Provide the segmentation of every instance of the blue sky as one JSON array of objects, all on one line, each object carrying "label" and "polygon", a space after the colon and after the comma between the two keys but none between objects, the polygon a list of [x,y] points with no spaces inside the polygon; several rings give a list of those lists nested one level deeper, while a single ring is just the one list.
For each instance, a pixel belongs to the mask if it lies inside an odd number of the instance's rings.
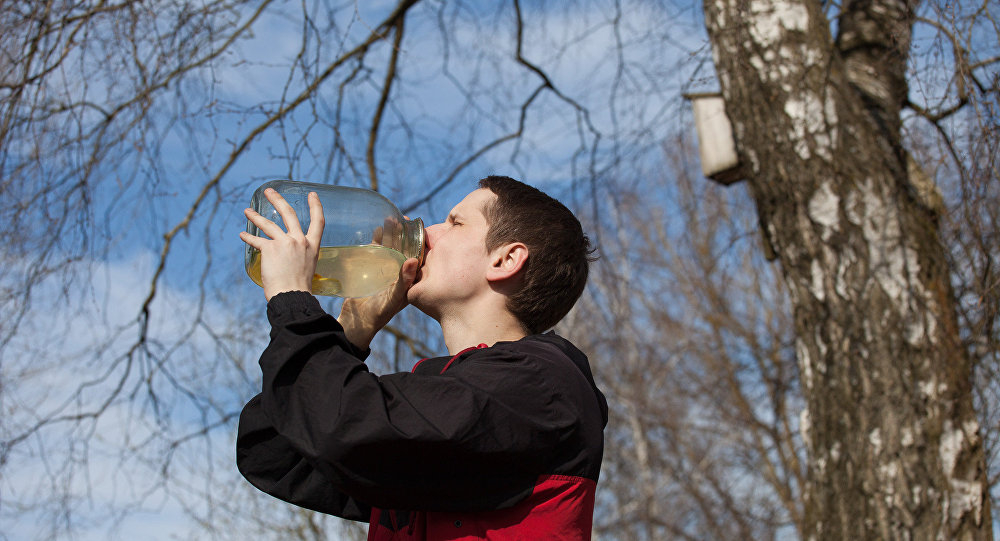
[{"label": "blue sky", "polygon": [[[303,33],[298,4],[277,3],[255,27],[253,36],[189,80],[160,93],[132,151],[94,175],[92,196],[94,215],[71,233],[95,241],[75,267],[73,287],[54,277],[36,285],[33,304],[3,354],[3,377],[18,384],[5,390],[2,403],[11,413],[3,436],[22,433],[43,416],[88,414],[113,395],[100,417],[82,424],[56,423],[34,433],[12,452],[0,485],[0,538],[27,539],[44,535],[54,518],[43,513],[16,510],[64,490],[81,539],[105,539],[110,529],[119,539],[185,537],[194,517],[222,501],[210,491],[185,490],[202,478],[274,512],[282,505],[258,494],[239,478],[232,463],[233,419],[173,449],[168,481],[157,472],[169,443],[222,421],[252,395],[259,378],[255,358],[266,342],[262,291],[245,276],[239,231],[246,227],[242,212],[256,186],[268,179],[281,178],[365,186],[366,123],[374,110],[388,48],[380,43],[366,59],[366,75],[344,97],[338,127],[344,152],[332,152],[338,81],[355,65],[341,67],[323,88],[320,97],[254,139],[174,240],[151,307],[146,346],[132,352],[141,328],[141,312],[163,245],[163,234],[181,223],[202,186],[221,170],[230,153],[267,114],[302,90],[302,71],[289,75],[286,67],[304,41],[317,69],[366,36],[393,3],[355,3],[338,14],[339,43],[316,11],[317,34]],[[399,86],[381,127],[377,158],[382,192],[403,207],[437,185],[477,147],[516,128],[520,112],[515,106],[536,90],[541,79],[514,63],[512,13],[476,5],[438,12],[439,5],[425,2],[414,10],[401,51]],[[696,32],[675,38],[683,47],[654,46],[629,36],[656,32],[670,14],[644,1],[624,6],[622,28],[628,29],[619,77],[609,73],[620,59],[608,54],[616,40],[608,21],[614,4],[593,1],[568,10],[554,4],[525,7],[525,57],[543,68],[564,96],[588,107],[591,126],[601,133],[598,168],[608,159],[640,159],[652,149],[632,146],[663,137],[680,126],[683,103],[677,99],[693,54],[704,53],[704,38]],[[589,210],[589,185],[579,183],[587,174],[595,134],[568,102],[545,92],[531,106],[523,138],[502,144],[468,166],[436,198],[410,212],[434,224],[488,173],[513,175]],[[91,98],[112,91],[110,80],[94,76],[85,81]],[[437,25],[440,15],[454,30],[443,62],[444,43]],[[113,528],[115,515],[137,501],[142,506]],[[65,74],[66,87],[80,89],[84,81]],[[408,310],[403,319],[418,321],[424,317]],[[618,109],[605,107],[614,94]],[[318,34],[327,40],[316,48]],[[570,36],[571,45],[557,49]]]},{"label": "blue sky", "polygon": [[[302,90],[303,72],[286,68],[305,42],[310,71],[324,65],[368,34],[394,2],[345,3],[333,22],[314,9],[315,29],[302,26],[299,3],[276,2],[239,46],[190,79],[159,94],[147,129],[160,138],[160,146],[127,150],[124,161],[99,171],[93,192],[95,215],[72,233],[98,241],[78,264],[77,281],[69,286],[54,278],[39,284],[34,305],[0,359],[4,378],[21,383],[4,390],[2,406],[13,413],[4,430],[16,433],[50,411],[87,412],[123,378],[128,387],[94,425],[89,448],[60,446],[81,433],[65,423],[34,435],[11,458],[0,481],[0,538],[29,539],[49,517],[17,512],[12,505],[46,495],[58,478],[68,479],[76,513],[89,524],[80,539],[103,539],[111,522],[108,513],[138,498],[149,509],[126,519],[118,534],[121,539],[170,539],[195,526],[183,505],[206,506],[204,493],[187,503],[185,485],[202,475],[235,499],[252,493],[232,467],[232,421],[180,447],[173,465],[178,484],[159,488],[155,477],[165,441],[156,440],[124,459],[119,450],[166,426],[169,434],[178,438],[237,410],[257,386],[256,356],[266,341],[262,291],[245,276],[239,231],[245,227],[242,211],[258,184],[275,177],[366,186],[366,125],[374,110],[389,47],[377,45],[343,99],[342,117],[334,118],[339,81],[356,65],[342,66],[322,88],[320,96],[256,139],[225,174],[171,249],[151,312],[148,350],[122,362],[137,337],[140,311],[156,267],[165,232],[180,223],[203,185],[221,170],[232,149],[273,109]],[[686,127],[691,115],[680,93],[716,90],[699,9],[696,3],[624,2],[618,15],[614,1],[524,3],[525,57],[544,69],[564,96],[588,107],[584,118],[566,101],[547,91],[532,104],[522,139],[502,144],[469,165],[433,200],[409,212],[434,224],[486,174],[507,174],[541,187],[587,214],[592,207],[588,167],[595,166],[598,197],[605,197],[605,180],[631,170],[639,187],[650,180],[637,174],[658,168],[659,144]],[[516,128],[522,103],[541,83],[536,75],[513,62],[513,10],[472,1],[464,6],[426,1],[415,7],[400,54],[400,84],[384,120],[376,153],[382,192],[402,207],[425,195],[478,147]],[[100,95],[109,80],[66,73],[67,87],[89,84],[91,95]],[[111,377],[76,394],[77,383],[107,372]],[[437,24],[441,19],[452,32],[446,46]],[[281,507],[258,497],[255,502],[273,513]],[[621,15],[618,35],[608,20]],[[145,389],[141,379],[152,375],[156,383]],[[403,318],[422,320],[409,309]],[[618,57],[616,39],[625,46]]]}]

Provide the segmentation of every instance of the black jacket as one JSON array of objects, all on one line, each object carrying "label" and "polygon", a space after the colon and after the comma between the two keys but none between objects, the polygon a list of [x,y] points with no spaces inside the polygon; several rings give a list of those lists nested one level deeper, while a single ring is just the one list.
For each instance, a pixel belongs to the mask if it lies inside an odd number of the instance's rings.
[{"label": "black jacket", "polygon": [[594,382],[586,356],[566,340],[551,333],[467,350],[457,355],[422,360],[412,372],[375,376],[361,360],[368,355],[350,344],[337,320],[324,312],[314,297],[300,291],[275,295],[267,305],[272,339],[259,360],[263,375],[262,392],[249,401],[241,414],[237,442],[237,465],[248,481],[264,492],[299,506],[355,520],[369,521],[372,508],[455,512],[503,509],[529,497],[540,475],[576,476],[597,482],[603,450],[603,428],[607,422],[607,402]]}]

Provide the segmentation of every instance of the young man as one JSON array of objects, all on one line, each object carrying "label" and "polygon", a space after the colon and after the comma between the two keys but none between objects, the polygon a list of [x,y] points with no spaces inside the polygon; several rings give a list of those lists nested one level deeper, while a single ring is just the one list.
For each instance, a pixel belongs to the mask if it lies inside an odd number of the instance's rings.
[{"label": "young man", "polygon": [[[309,291],[323,225],[322,209],[316,194],[309,194],[310,226],[304,235],[290,206],[273,191],[265,194],[282,216],[288,231],[248,209],[246,214],[270,239],[240,235],[246,243],[260,249],[271,340],[260,359],[264,387],[241,412],[236,459],[242,475],[260,490],[294,504],[349,519],[370,522],[369,539],[590,539],[608,403],[595,385],[586,356],[564,339],[547,331],[566,314],[584,290],[588,269],[589,243],[577,219],[564,206],[538,190],[507,177],[489,177],[452,210],[445,222],[427,228],[424,264],[407,259],[394,286],[371,298],[345,300],[337,320],[325,313]],[[420,361],[411,372],[376,376],[363,365],[373,336],[408,303],[439,321],[450,355]]]}]

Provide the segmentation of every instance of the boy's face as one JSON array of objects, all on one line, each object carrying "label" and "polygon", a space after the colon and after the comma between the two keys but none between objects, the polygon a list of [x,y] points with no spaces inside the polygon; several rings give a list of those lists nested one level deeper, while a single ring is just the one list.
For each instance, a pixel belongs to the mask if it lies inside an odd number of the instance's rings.
[{"label": "boy's face", "polygon": [[462,302],[470,299],[490,285],[485,277],[490,261],[485,242],[489,226],[482,209],[497,196],[487,189],[477,189],[469,194],[453,208],[444,222],[426,228],[426,253],[424,263],[408,293],[409,302],[438,321],[450,311],[461,307]]}]

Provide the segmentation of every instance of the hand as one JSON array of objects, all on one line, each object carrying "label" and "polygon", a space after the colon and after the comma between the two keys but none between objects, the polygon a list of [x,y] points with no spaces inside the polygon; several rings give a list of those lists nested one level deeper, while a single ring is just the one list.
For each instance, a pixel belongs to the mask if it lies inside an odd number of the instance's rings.
[{"label": "hand", "polygon": [[407,291],[414,282],[419,266],[419,261],[415,258],[409,258],[403,263],[396,281],[391,285],[373,296],[362,298],[349,298],[344,300],[338,320],[343,327],[349,341],[362,350],[367,349],[375,335],[400,311],[408,304]]},{"label": "hand", "polygon": [[241,240],[261,252],[261,278],[266,299],[270,300],[276,294],[288,291],[302,291],[311,292],[312,279],[315,272],[325,220],[320,199],[314,191],[308,194],[310,221],[307,233],[303,234],[295,211],[275,189],[268,188],[264,193],[265,197],[277,210],[284,223],[287,233],[280,226],[249,208],[245,210],[245,216],[270,239],[251,235],[245,231],[240,233]]},{"label": "hand", "polygon": [[[372,239],[372,243],[394,249],[401,252],[403,251],[401,245],[403,225],[397,218],[389,216],[384,221],[384,225],[376,227],[373,232]],[[404,216],[405,220],[410,218]]]}]

